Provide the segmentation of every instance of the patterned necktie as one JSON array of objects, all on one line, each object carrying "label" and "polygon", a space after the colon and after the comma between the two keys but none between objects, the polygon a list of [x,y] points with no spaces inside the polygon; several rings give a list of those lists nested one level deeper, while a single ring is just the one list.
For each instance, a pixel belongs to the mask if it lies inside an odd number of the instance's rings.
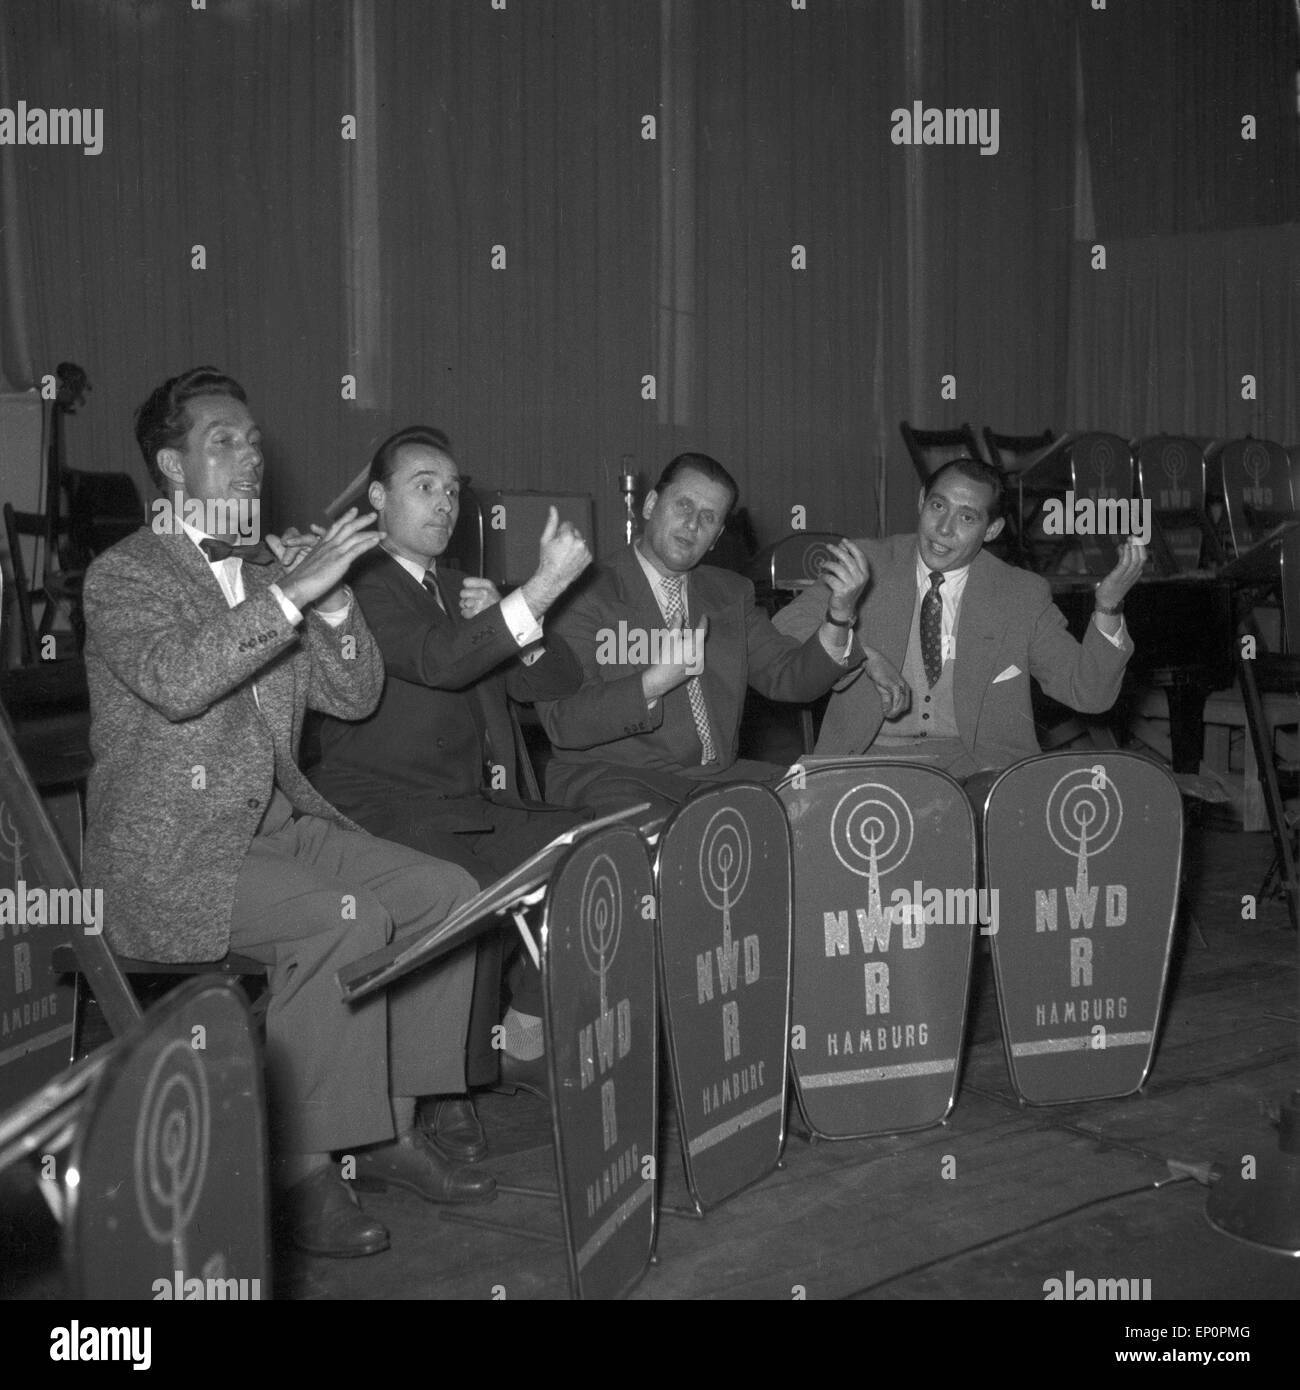
[{"label": "patterned necktie", "polygon": [[935,686],[941,677],[943,664],[942,645],[942,600],[938,590],[944,581],[944,573],[932,570],[929,575],[930,588],[922,601],[920,617],[920,643],[926,677],[930,687]]},{"label": "patterned necktie", "polygon": [[254,545],[234,545],[216,538],[206,537],[199,542],[201,548],[211,563],[217,563],[233,556],[255,564],[266,565],[275,561],[275,555],[264,541]]},{"label": "patterned necktie", "polygon": [[434,597],[440,609],[445,614],[447,610],[436,582],[436,572],[431,569],[426,571],[422,581],[423,585]]},{"label": "patterned necktie", "polygon": [[[716,752],[712,738],[708,714],[700,679],[693,676],[687,683],[687,692],[694,721],[701,745],[701,764],[707,764],[716,760]],[[665,617],[670,629],[686,620],[683,599],[683,575],[664,577],[662,582],[667,598]]]}]

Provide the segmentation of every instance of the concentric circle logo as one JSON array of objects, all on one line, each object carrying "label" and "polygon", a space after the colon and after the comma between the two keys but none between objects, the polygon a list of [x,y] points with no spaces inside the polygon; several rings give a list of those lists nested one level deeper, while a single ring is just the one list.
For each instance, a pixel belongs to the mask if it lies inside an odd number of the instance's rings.
[{"label": "concentric circle logo", "polygon": [[840,863],[852,873],[873,878],[891,871],[903,863],[910,851],[914,835],[914,822],[908,805],[896,791],[882,784],[863,784],[842,796],[831,817],[831,846]]},{"label": "concentric circle logo", "polygon": [[1122,822],[1123,806],[1116,784],[1102,769],[1080,768],[1059,778],[1048,796],[1045,815],[1048,832],[1054,844],[1064,853],[1077,860],[1084,860],[1107,849],[1115,838]]},{"label": "concentric circle logo", "polygon": [[704,828],[699,857],[699,879],[704,896],[711,906],[725,913],[739,901],[746,888],[752,861],[752,848],[748,828],[743,817],[735,808],[724,807],[712,815]]},{"label": "concentric circle logo", "polygon": [[594,858],[584,879],[579,905],[579,932],[583,953],[589,970],[603,981],[606,973],[616,956],[622,927],[622,893],[621,880],[617,867],[608,855],[602,853]]},{"label": "concentric circle logo", "polygon": [[1180,483],[1188,468],[1188,461],[1182,446],[1175,444],[1167,444],[1162,450],[1160,460],[1161,468],[1165,476],[1172,484],[1176,485]]},{"label": "concentric circle logo", "polygon": [[179,1242],[193,1215],[204,1186],[210,1148],[211,1120],[208,1081],[194,1051],[185,1041],[175,1040],[162,1050],[149,1073],[137,1116],[134,1155],[136,1197],[143,1225],[154,1242],[165,1244]]},{"label": "concentric circle logo", "polygon": [[1245,447],[1242,457],[1243,470],[1257,487],[1270,470],[1272,461],[1268,449],[1257,442],[1250,442]]},{"label": "concentric circle logo", "polygon": [[807,546],[803,552],[801,558],[804,578],[814,581],[818,580],[828,560],[833,558],[829,545],[823,541],[817,541]]}]

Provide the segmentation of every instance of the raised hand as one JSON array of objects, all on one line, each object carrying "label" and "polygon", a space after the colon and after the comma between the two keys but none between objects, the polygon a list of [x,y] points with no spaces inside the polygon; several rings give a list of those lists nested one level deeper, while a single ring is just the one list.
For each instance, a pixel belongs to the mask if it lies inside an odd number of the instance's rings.
[{"label": "raised hand", "polygon": [[681,634],[680,653],[683,660],[659,662],[650,666],[642,673],[642,690],[647,700],[658,698],[703,672],[705,660],[705,644],[709,623],[708,615],[704,615],[695,629],[684,629],[680,619],[668,632]]},{"label": "raised hand", "polygon": [[279,537],[269,533],[265,538],[268,546],[286,572],[292,572],[318,543],[318,537],[301,533],[295,527],[290,527]]},{"label": "raised hand", "polygon": [[820,577],[830,590],[829,613],[843,622],[854,618],[858,601],[866,585],[870,572],[868,563],[861,550],[850,541],[845,540],[830,546],[831,557],[823,565]]},{"label": "raised hand", "polygon": [[495,585],[490,579],[480,577],[470,576],[464,580],[459,597],[459,605],[461,616],[465,619],[471,619],[489,608],[500,603],[501,597]]},{"label": "raised hand", "polygon": [[900,672],[879,652],[868,649],[864,670],[879,692],[886,720],[894,719],[905,713],[910,706],[912,692]]},{"label": "raised hand", "polygon": [[341,591],[342,581],[354,562],[381,542],[383,534],[371,528],[378,519],[373,512],[359,517],[357,508],[350,508],[327,529],[312,526],[317,538],[315,544],[303,554],[280,587],[286,598],[301,610],[316,602],[325,611],[336,611],[344,606],[345,599]]},{"label": "raised hand", "polygon": [[525,599],[535,618],[539,619],[591,563],[592,556],[585,539],[571,523],[560,522],[557,509],[551,505],[539,543],[539,565],[537,571],[522,587]]},{"label": "raised hand", "polygon": [[1109,608],[1117,607],[1141,574],[1147,558],[1147,551],[1145,545],[1129,537],[1119,546],[1117,564],[1097,586],[1095,600],[1098,607]]}]

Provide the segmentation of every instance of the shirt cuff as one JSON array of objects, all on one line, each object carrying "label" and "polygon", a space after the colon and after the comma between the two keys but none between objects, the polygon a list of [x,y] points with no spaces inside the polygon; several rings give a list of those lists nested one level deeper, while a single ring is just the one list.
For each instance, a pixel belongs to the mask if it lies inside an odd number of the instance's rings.
[{"label": "shirt cuff", "polygon": [[842,650],[837,651],[833,640],[829,640],[825,632],[825,626],[824,622],[818,630],[819,641],[826,652],[840,667],[846,665],[852,646],[854,634],[853,627],[843,629],[844,639]]},{"label": "shirt cuff", "polygon": [[[1098,622],[1096,625],[1099,632],[1115,649],[1122,649],[1125,644],[1127,633],[1125,620],[1122,613],[1119,627],[1114,634],[1107,633]],[[1094,614],[1094,623],[1097,618]]]},{"label": "shirt cuff", "polygon": [[517,589],[500,601],[501,617],[516,642],[521,648],[529,646],[540,641],[544,634],[541,626],[533,615],[521,590]]},{"label": "shirt cuff", "polygon": [[295,627],[303,623],[303,613],[284,594],[277,584],[271,584],[268,592],[273,595],[288,622]]}]

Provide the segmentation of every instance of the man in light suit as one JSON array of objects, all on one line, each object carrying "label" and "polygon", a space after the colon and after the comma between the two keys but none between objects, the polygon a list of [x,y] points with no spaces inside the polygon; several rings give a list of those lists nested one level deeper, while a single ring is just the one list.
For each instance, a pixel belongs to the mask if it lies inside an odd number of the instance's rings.
[{"label": "man in light suit", "polygon": [[[1122,621],[1122,599],[1141,573],[1146,551],[1138,542],[1125,541],[1116,567],[1097,586],[1095,615],[1081,644],[1071,637],[1045,578],[1007,565],[982,548],[1003,530],[1004,481],[1000,472],[979,460],[955,460],[932,474],[921,492],[917,533],[856,542],[869,558],[871,579],[857,614],[858,631],[868,651],[866,663],[835,688],[815,748],[819,755],[887,754],[902,759],[925,758],[960,778],[1039,754],[1031,707],[1030,676],[1053,698],[1082,712],[1101,712],[1113,705],[1133,646]],[[776,616],[776,627],[798,638],[813,628],[828,591],[819,583]]]},{"label": "man in light suit", "polygon": [[[381,650],[387,675],[382,699],[373,714],[355,723],[329,717],[321,725],[319,761],[308,771],[319,792],[372,833],[461,865],[485,888],[582,819],[568,810],[520,799],[508,696],[526,702],[569,695],[581,685],[581,670],[565,643],[541,631],[544,614],[591,562],[585,540],[552,510],[540,540],[538,570],[503,601],[492,582],[439,564],[459,518],[460,473],[442,432],[413,425],[386,438],[371,460],[368,498],[386,535],[379,549],[362,560],[352,578],[356,597]],[[504,1083],[538,1089],[544,1082],[540,978],[529,960],[517,956],[510,973],[511,1005],[505,1016],[504,1048],[492,1046],[501,1015],[502,933],[480,937],[474,1001],[468,1036],[467,1083],[471,1087],[495,1084],[499,1059]],[[434,1141],[452,1158],[475,1162],[486,1153],[486,1140],[471,1097],[440,1100],[424,1118]]]},{"label": "man in light suit", "polygon": [[753,585],[741,577],[700,563],[716,541],[737,495],[736,483],[722,466],[707,455],[687,453],[673,459],[644,503],[644,534],[572,591],[557,614],[555,628],[578,656],[584,675],[583,687],[570,697],[537,706],[555,751],[547,772],[547,798],[604,811],[643,801],[666,813],[703,784],[737,779],[777,780],[784,767],[737,757],[739,728],[747,685],[771,699],[801,702],[815,699],[863,658],[849,631],[867,572],[860,550],[849,542],[835,547],[826,568],[822,615],[802,641],[781,635],[755,604]]},{"label": "man in light suit", "polygon": [[433,1201],[481,1200],[492,1195],[493,1179],[451,1165],[412,1131],[417,1096],[463,1090],[463,1046],[473,975],[473,949],[355,1009],[342,1003],[336,971],[401,934],[426,931],[471,896],[476,886],[464,871],[362,833],[314,790],[295,762],[305,708],[358,718],[375,707],[383,679],[381,656],[343,579],[353,562],[380,541],[368,518],[349,513],[317,537],[268,537],[270,548],[233,545],[243,534],[234,517],[256,516],[263,470],[260,436],[238,383],[211,368],[196,368],[157,387],[136,415],[136,435],[154,480],[170,494],[153,523],[110,549],[89,568],[84,588],[94,764],[89,787],[84,881],[104,890],[109,939],[120,952],[159,961],[206,961],[237,951],[268,965],[267,1062],[277,1179],[297,1244],[315,1254],[356,1257],[387,1248],[388,1232],[359,1209],[329,1152],[350,1149],[356,1175],[371,1184],[401,1186]]}]

